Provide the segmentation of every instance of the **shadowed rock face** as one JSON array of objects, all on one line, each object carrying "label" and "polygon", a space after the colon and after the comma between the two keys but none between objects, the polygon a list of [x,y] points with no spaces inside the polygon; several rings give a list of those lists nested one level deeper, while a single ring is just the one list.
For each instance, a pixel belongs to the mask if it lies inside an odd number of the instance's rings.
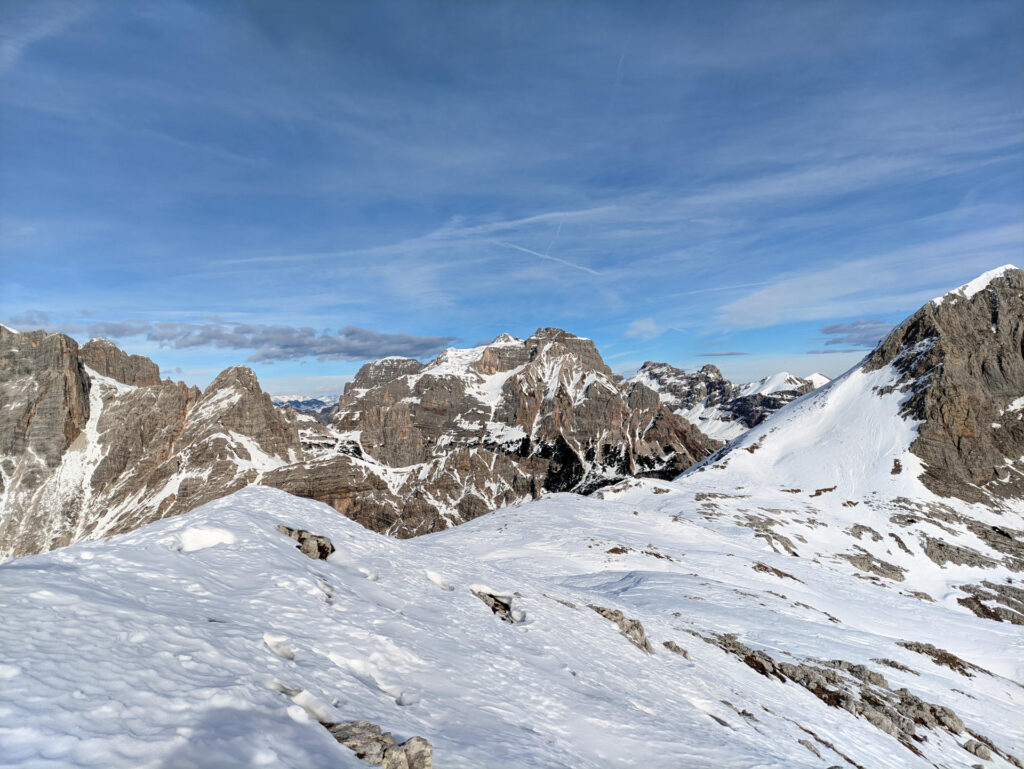
[{"label": "shadowed rock face", "polygon": [[436,531],[548,491],[588,491],[628,475],[674,476],[718,446],[660,405],[656,395],[643,386],[620,385],[590,342],[555,329],[543,329],[525,342],[507,336],[486,347],[447,351],[429,364],[393,357],[365,365],[342,396],[332,425],[273,405],[248,367],[227,368],[203,391],[159,378],[158,366],[140,356],[130,356],[103,339],[81,346],[66,336],[41,332],[19,334],[0,327],[0,505],[0,557],[40,552],[84,539],[127,531],[162,517],[182,513],[251,484],[261,483],[327,503],[370,529],[405,537]]},{"label": "shadowed rock face", "polygon": [[997,276],[970,297],[954,291],[939,300],[928,303],[890,334],[868,358],[864,369],[871,371],[891,363],[903,375],[897,386],[908,395],[901,409],[904,416],[920,421],[918,436],[910,448],[926,465],[921,479],[932,492],[973,502],[1024,495],[1024,340],[1024,272],[1014,267]]},{"label": "shadowed rock face", "polygon": [[[15,456],[31,453],[42,469],[56,467],[63,454],[84,428],[89,416],[88,381],[78,354],[78,344],[62,334],[48,334],[42,331],[18,334],[0,325],[0,424],[0,455]],[[33,478],[26,478],[25,482],[34,484]]]}]

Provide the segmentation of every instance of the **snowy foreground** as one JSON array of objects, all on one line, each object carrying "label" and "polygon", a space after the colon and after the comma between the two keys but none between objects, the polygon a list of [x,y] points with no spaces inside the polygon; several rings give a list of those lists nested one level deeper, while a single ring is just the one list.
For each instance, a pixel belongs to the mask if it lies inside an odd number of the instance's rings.
[{"label": "snowy foreground", "polygon": [[[366,767],[316,722],[368,719],[403,738],[421,734],[433,743],[437,767],[774,767],[850,765],[840,753],[864,767],[970,767],[980,760],[960,747],[971,735],[927,730],[918,756],[865,720],[826,704],[796,684],[762,676],[735,656],[693,634],[736,633],[744,643],[790,661],[839,659],[867,665],[923,699],[952,707],[966,725],[1011,754],[1024,754],[1021,628],[977,618],[944,599],[926,602],[806,558],[778,554],[748,529],[695,514],[684,479],[679,483],[633,481],[600,499],[561,495],[497,512],[440,534],[402,542],[369,532],[323,505],[267,488],[251,488],[127,535],[9,562],[0,567],[0,765],[26,767]],[[643,622],[655,653],[643,652],[587,604],[619,609]],[[310,559],[276,528],[279,523],[329,536],[338,550],[325,561]],[[932,643],[988,670],[964,675],[896,644],[901,639]],[[471,590],[510,596],[517,623],[502,622]],[[662,645],[671,640],[690,653],[689,660]],[[887,657],[907,670],[873,663]],[[995,755],[985,766],[1010,765]]]},{"label": "snowy foreground", "polygon": [[[991,532],[1016,525],[1020,511],[936,498],[919,483],[920,461],[908,451],[918,426],[898,417],[902,393],[889,387],[896,374],[888,367],[869,373],[858,369],[802,398],[674,482],[627,480],[589,497],[561,494],[487,514],[459,527],[412,540],[397,540],[370,532],[324,505],[258,486],[121,536],[0,564],[0,766],[181,769],[253,766],[312,768],[367,766],[318,723],[365,719],[403,739],[419,735],[432,743],[436,767],[686,768],[691,767],[1009,767],[1024,755],[1024,627],[985,595],[973,610],[1003,617],[977,617],[966,598],[979,584],[1012,598],[1019,582],[1018,566]],[[324,561],[304,555],[278,525],[327,536],[337,550]],[[615,613],[643,624],[644,636],[622,634]],[[508,603],[508,623],[486,599]]]}]

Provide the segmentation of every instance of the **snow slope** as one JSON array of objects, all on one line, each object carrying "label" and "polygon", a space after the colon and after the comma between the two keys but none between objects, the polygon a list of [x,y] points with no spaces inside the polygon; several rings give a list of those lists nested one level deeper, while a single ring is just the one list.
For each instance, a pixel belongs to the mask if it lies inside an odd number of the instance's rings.
[{"label": "snow slope", "polygon": [[[601,492],[605,499],[564,494],[492,513],[453,529],[411,540],[394,540],[369,532],[323,505],[267,488],[250,488],[186,514],[98,543],[82,544],[0,565],[0,677],[0,767],[365,767],[316,722],[368,719],[402,739],[419,734],[432,742],[437,767],[931,767],[970,767],[980,759],[963,749],[973,735],[919,727],[911,750],[861,716],[830,706],[793,682],[765,676],[714,641],[718,634],[735,633],[742,643],[789,662],[842,660],[866,666],[925,701],[951,707],[966,726],[1005,752],[1024,754],[1021,628],[974,617],[947,598],[960,574],[932,579],[938,600],[927,602],[855,574],[840,562],[786,555],[726,514],[711,515],[693,500],[693,480],[631,481]],[[338,549],[326,562],[309,559],[277,527],[278,523],[328,536]],[[643,623],[654,653],[643,652],[587,604],[619,610]],[[987,671],[959,673],[897,643],[903,639],[933,644]],[[474,589],[506,597],[523,621],[508,625],[473,594]],[[1010,766],[996,755],[988,766]]]}]

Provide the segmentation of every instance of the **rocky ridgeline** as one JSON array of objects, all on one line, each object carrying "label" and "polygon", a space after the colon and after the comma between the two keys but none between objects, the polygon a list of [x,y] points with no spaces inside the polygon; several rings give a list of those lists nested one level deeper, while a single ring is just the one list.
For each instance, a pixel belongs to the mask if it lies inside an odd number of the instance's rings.
[{"label": "rocky ridgeline", "polygon": [[813,390],[827,379],[817,374],[814,379],[798,377],[784,373],[746,384],[736,384],[725,378],[717,367],[709,364],[694,372],[688,372],[668,364],[647,361],[630,381],[649,387],[658,393],[663,403],[675,413],[693,423],[710,437],[728,441],[761,423],[771,415],[797,398]]},{"label": "rocky ridgeline", "polygon": [[365,365],[347,386],[330,426],[321,430],[309,423],[304,435],[307,445],[323,447],[333,434],[337,442],[306,465],[285,467],[268,474],[264,482],[302,496],[323,500],[372,529],[407,537],[448,527],[499,507],[553,491],[588,492],[628,476],[672,477],[709,454],[719,445],[663,406],[654,392],[639,383],[621,383],[604,363],[592,342],[557,329],[542,329],[524,341],[504,334],[491,344],[466,350],[449,349],[427,365],[411,359],[388,358]]},{"label": "rocky ridgeline", "polygon": [[326,502],[373,530],[408,536],[444,528],[547,491],[588,491],[630,475],[672,476],[711,453],[718,445],[662,406],[653,392],[638,384],[620,385],[590,342],[551,328],[524,341],[504,336],[491,345],[465,350],[449,350],[430,363],[391,358],[365,365],[327,416],[312,417],[274,406],[249,368],[227,368],[204,390],[161,379],[156,365],[142,356],[130,356],[103,339],[80,346],[62,333],[0,331],[0,557],[37,553],[84,539],[127,531],[159,518],[181,513],[250,484],[263,483]]},{"label": "rocky ridgeline", "polygon": [[205,391],[159,378],[157,366],[141,356],[129,356],[108,342],[97,339],[81,347],[65,335],[42,332],[16,333],[0,326],[0,494],[0,556],[16,556],[47,550],[81,540],[130,530],[161,517],[181,513],[252,483],[267,469],[299,459],[299,438],[295,417],[273,407],[250,370],[240,366],[224,371]]}]

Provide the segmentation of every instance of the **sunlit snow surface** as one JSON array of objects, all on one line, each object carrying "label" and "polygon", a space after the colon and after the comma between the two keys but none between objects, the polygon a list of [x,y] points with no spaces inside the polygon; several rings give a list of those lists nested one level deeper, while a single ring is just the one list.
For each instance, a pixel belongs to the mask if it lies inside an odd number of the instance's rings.
[{"label": "sunlit snow surface", "polygon": [[[433,742],[437,767],[849,767],[841,752],[865,767],[1008,767],[997,757],[986,763],[961,748],[971,736],[921,729],[920,757],[862,718],[826,705],[802,687],[759,675],[740,660],[692,634],[735,633],[744,644],[787,662],[843,660],[868,666],[928,702],[949,706],[973,729],[1019,757],[1024,749],[1024,636],[1020,627],[978,618],[957,605],[955,585],[982,579],[1004,580],[1008,571],[935,564],[923,555],[917,531],[889,524],[893,496],[927,500],[906,450],[915,427],[895,417],[901,395],[871,395],[892,378],[886,371],[849,375],[796,402],[740,439],[734,451],[674,482],[628,480],[593,497],[558,495],[493,513],[447,531],[403,542],[376,535],[321,504],[256,487],[125,535],[0,565],[0,765],[23,767],[366,767],[316,722],[367,719],[403,739],[418,734]],[[856,546],[906,570],[905,581],[870,580],[839,556]],[[901,640],[929,642],[991,672],[967,677],[896,644]],[[655,654],[643,653],[587,604],[613,608],[643,622]],[[330,537],[338,550],[326,561],[311,560],[276,528],[279,523]],[[748,516],[763,516],[800,551],[790,556],[742,524]],[[471,590],[509,596],[523,622],[503,623]],[[849,535],[856,522],[876,528],[881,541]],[[797,740],[809,740],[806,728],[836,749],[814,742],[820,758]],[[662,647],[668,640],[689,651],[689,660]],[[889,531],[903,534],[909,553],[893,545]],[[918,675],[871,661],[885,657]],[[976,518],[997,521],[997,513],[971,509]],[[893,458],[901,458],[908,472],[891,474]]]}]

